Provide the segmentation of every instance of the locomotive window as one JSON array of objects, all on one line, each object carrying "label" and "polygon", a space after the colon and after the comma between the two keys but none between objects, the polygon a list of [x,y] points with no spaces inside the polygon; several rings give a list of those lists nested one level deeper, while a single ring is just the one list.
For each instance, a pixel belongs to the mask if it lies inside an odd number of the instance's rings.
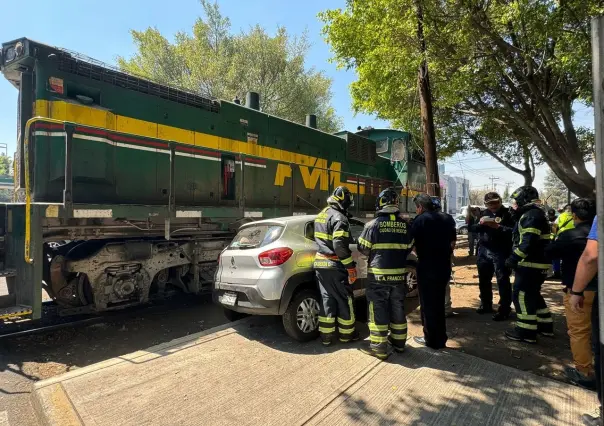
[{"label": "locomotive window", "polygon": [[391,160],[394,161],[404,161],[406,160],[407,152],[405,142],[401,139],[397,139],[393,141],[391,156]]},{"label": "locomotive window", "polygon": [[389,139],[387,138],[383,140],[376,141],[376,153],[379,154],[383,153],[387,153],[389,148]]}]

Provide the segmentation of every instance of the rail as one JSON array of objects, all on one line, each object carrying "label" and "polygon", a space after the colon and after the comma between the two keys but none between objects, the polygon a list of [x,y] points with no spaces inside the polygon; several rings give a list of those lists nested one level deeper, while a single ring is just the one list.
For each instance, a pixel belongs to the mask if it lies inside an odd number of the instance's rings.
[{"label": "rail", "polygon": [[[25,192],[25,241],[24,258],[27,263],[33,264],[34,260],[31,256],[31,219],[32,199],[31,176],[32,164],[30,164],[30,141],[32,125],[38,122],[43,122],[62,126],[65,136],[65,180],[63,194],[63,202],[58,205],[63,207],[66,217],[69,218],[73,216],[73,204],[72,143],[76,127],[100,130],[111,132],[116,132],[107,128],[88,126],[77,123],[37,116],[26,121],[24,142]],[[219,150],[219,152],[235,156],[241,164],[241,187],[238,201],[242,216],[245,216],[245,178],[244,165],[247,159],[256,159],[275,162],[289,167],[291,180],[290,207],[293,213],[296,198],[306,201],[296,193],[294,167],[309,167],[327,174],[327,191],[331,190],[334,182],[339,184],[342,176],[346,177],[342,183],[352,183],[356,188],[356,194],[361,195],[361,186],[365,185],[366,192],[371,185],[370,193],[364,192],[364,196],[376,196],[380,189],[390,185],[400,189],[405,201],[405,208],[407,208],[409,196],[416,192],[407,185],[396,186],[396,181],[391,181],[357,173],[353,173],[300,163],[268,159],[264,157],[226,150]],[[176,155],[176,145],[183,145],[177,141],[161,140],[169,146],[170,157],[168,205],[167,206],[168,216],[165,223],[165,237],[170,240],[170,221],[176,210],[174,167]],[[117,132],[125,135],[150,139],[154,139],[146,136]],[[356,213],[360,213],[360,203],[356,203]],[[375,185],[378,191],[372,190]]]}]

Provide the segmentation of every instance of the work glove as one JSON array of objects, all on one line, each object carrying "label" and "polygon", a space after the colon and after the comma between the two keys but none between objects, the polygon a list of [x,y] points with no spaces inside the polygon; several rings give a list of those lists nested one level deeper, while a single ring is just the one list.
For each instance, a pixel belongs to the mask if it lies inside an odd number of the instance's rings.
[{"label": "work glove", "polygon": [[505,266],[510,269],[515,270],[518,266],[518,260],[512,256],[508,258],[507,258],[505,262]]},{"label": "work glove", "polygon": [[351,269],[347,269],[348,275],[348,283],[352,285],[357,279],[357,275],[356,268],[349,268]]}]

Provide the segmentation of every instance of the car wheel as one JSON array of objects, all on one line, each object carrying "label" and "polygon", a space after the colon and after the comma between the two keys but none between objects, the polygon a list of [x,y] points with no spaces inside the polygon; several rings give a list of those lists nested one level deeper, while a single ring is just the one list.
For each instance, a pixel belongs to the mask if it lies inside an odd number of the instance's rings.
[{"label": "car wheel", "polygon": [[406,297],[413,298],[418,296],[417,276],[416,269],[417,264],[413,261],[409,261],[407,265],[407,293]]},{"label": "car wheel", "polygon": [[318,291],[311,289],[303,289],[294,295],[287,309],[283,315],[282,319],[285,330],[288,335],[298,341],[303,342],[313,340],[317,338],[319,333],[318,328],[319,316],[321,300]]},{"label": "car wheel", "polygon": [[463,227],[459,229],[459,234],[463,235],[467,235],[468,233],[468,229],[467,227]]},{"label": "car wheel", "polygon": [[230,321],[236,321],[240,319],[242,319],[250,315],[238,312],[225,308],[223,308],[223,311],[226,318]]}]

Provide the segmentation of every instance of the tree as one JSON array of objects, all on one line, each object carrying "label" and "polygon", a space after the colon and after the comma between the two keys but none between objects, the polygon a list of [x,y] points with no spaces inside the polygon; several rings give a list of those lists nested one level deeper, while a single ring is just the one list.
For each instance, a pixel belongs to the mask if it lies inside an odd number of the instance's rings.
[{"label": "tree", "polygon": [[320,71],[305,68],[305,57],[309,47],[307,36],[291,37],[283,27],[279,27],[273,37],[263,28],[257,25],[244,32],[233,35],[229,18],[221,14],[217,2],[211,3],[207,0],[200,0],[205,16],[196,20],[191,33],[177,32],[173,44],[155,28],[148,28],[144,31],[130,31],[138,51],[130,58],[118,57],[118,64],[124,70],[147,78],[162,84],[170,85],[208,97],[231,100],[235,98],[244,99],[246,92],[251,90],[261,93],[261,111],[303,124],[306,114],[316,114],[319,128],[327,132],[339,131],[343,124],[331,105],[331,80]]},{"label": "tree", "polygon": [[[13,176],[12,158],[4,154],[0,154],[0,176]],[[13,190],[0,189],[0,202],[9,202],[13,201]]]},{"label": "tree", "polygon": [[470,205],[483,205],[484,203],[484,196],[491,190],[483,189],[471,189],[469,193],[469,200]]},{"label": "tree", "polygon": [[566,204],[568,196],[568,190],[565,184],[550,170],[548,170],[544,179],[544,187],[540,197],[544,203],[555,208],[559,207]]},{"label": "tree", "polygon": [[11,176],[13,175],[12,166],[12,158],[7,156],[6,154],[0,154],[0,176]]},{"label": "tree", "polygon": [[[356,69],[358,79],[351,87],[354,109],[377,114],[379,118],[396,121],[409,130],[417,130],[417,108],[415,82],[417,66],[425,59],[429,61],[438,137],[443,145],[467,150],[469,139],[482,136],[485,141],[497,131],[496,145],[501,146],[502,141],[515,141],[522,156],[502,159],[511,164],[523,164],[525,149],[537,154],[574,193],[583,196],[592,195],[596,182],[584,165],[592,148],[593,136],[588,129],[576,128],[573,122],[573,106],[577,103],[592,104],[589,17],[604,13],[604,5],[598,0],[555,0],[494,2],[485,0],[423,0],[424,24],[427,52],[423,55],[414,36],[414,0],[350,0],[344,10],[330,10],[319,15],[326,24],[325,33],[340,66]],[[490,152],[479,145],[475,149]]]}]

